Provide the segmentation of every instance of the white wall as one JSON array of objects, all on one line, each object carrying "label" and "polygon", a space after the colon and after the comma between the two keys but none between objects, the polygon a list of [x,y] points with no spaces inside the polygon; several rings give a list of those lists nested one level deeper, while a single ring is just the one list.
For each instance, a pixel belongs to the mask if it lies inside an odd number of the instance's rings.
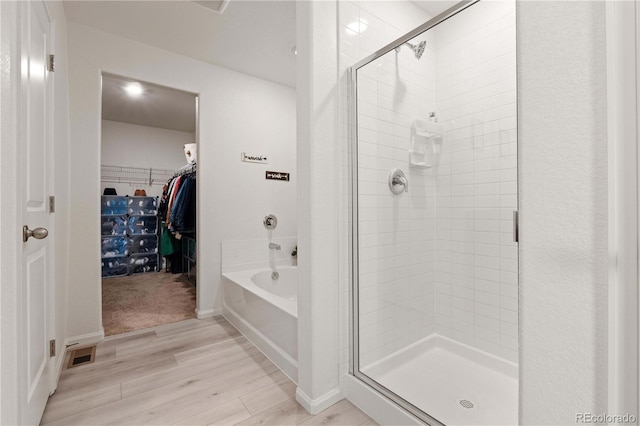
[{"label": "white wall", "polygon": [[338,267],[339,258],[338,241],[338,206],[337,193],[339,177],[338,148],[336,144],[337,129],[336,44],[336,21],[337,5],[333,2],[298,2],[296,6],[297,55],[297,120],[298,154],[297,163],[300,177],[298,187],[299,210],[298,257],[298,386],[295,397],[310,412],[317,413],[343,397],[340,387],[339,362],[340,353],[336,350],[339,346]]},{"label": "white wall", "polygon": [[432,29],[435,45],[436,76],[435,80],[436,110],[445,130],[436,176],[437,207],[436,278],[436,311],[437,333],[514,362],[518,362],[518,305],[517,246],[512,237],[512,211],[517,209],[515,1],[492,1],[478,3]]},{"label": "white wall", "polygon": [[[289,88],[208,64],[72,23],[69,27],[71,124],[71,201],[72,243],[70,257],[75,265],[71,272],[69,334],[73,336],[89,335],[99,338],[101,327],[99,242],[100,150],[100,78],[102,71],[134,78],[199,94],[198,199],[198,312],[201,316],[215,313],[220,276],[220,241],[228,240],[267,238],[261,221],[266,214],[274,213],[280,221],[273,237],[296,235],[295,92]],[[240,163],[241,151],[267,155],[271,159],[268,165]],[[291,182],[265,181],[265,170],[286,171],[291,173]]]},{"label": "white wall", "polygon": [[[186,132],[112,121],[108,120],[101,120],[101,164],[106,165],[175,170],[185,165],[186,161],[183,148],[185,144],[195,143],[195,134]],[[114,187],[119,195],[133,195],[135,189],[144,189],[148,196],[161,196],[164,182],[153,185],[146,185],[138,183],[125,183],[101,182],[101,194],[105,187]]]},{"label": "white wall", "polygon": [[521,219],[520,238],[520,420],[522,424],[575,424],[575,412],[607,413],[607,162],[605,40],[605,2],[526,2],[518,2],[518,114],[520,205]]}]

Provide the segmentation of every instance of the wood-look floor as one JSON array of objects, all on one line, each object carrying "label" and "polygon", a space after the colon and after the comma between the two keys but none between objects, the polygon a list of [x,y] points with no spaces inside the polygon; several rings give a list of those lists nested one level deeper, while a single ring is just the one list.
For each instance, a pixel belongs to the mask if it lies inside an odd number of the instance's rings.
[{"label": "wood-look floor", "polygon": [[375,425],[371,419],[345,399],[317,415],[311,416],[295,400],[295,384],[222,317],[204,320],[192,319],[126,335],[113,336],[98,344],[94,363],[64,369],[56,393],[49,399],[42,421],[44,425],[232,425]]}]

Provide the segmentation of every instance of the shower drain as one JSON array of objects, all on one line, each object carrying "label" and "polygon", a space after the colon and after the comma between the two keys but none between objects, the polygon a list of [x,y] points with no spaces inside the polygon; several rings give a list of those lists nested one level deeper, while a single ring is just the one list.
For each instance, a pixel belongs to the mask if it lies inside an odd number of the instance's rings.
[{"label": "shower drain", "polygon": [[459,405],[468,410],[475,410],[477,407],[473,402],[466,399],[459,399],[458,402]]}]

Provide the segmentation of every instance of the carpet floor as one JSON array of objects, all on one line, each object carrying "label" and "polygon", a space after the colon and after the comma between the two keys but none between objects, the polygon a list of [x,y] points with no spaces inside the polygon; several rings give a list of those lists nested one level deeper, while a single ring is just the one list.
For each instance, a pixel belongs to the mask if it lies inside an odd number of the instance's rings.
[{"label": "carpet floor", "polygon": [[180,274],[174,274],[163,272],[132,274],[130,276],[102,279],[102,313],[103,325],[106,336],[142,329],[179,321],[195,317],[196,299],[195,286]]}]

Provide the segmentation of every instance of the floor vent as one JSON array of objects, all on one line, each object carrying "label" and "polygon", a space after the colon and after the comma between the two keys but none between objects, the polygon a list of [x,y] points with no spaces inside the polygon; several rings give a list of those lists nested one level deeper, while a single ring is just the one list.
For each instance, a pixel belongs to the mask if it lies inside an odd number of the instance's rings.
[{"label": "floor vent", "polygon": [[468,410],[474,410],[476,409],[476,405],[471,401],[465,399],[461,399],[459,400],[458,401],[459,405]]},{"label": "floor vent", "polygon": [[93,363],[95,359],[96,346],[87,347],[73,350],[71,354],[67,368],[70,368],[91,363]]}]

